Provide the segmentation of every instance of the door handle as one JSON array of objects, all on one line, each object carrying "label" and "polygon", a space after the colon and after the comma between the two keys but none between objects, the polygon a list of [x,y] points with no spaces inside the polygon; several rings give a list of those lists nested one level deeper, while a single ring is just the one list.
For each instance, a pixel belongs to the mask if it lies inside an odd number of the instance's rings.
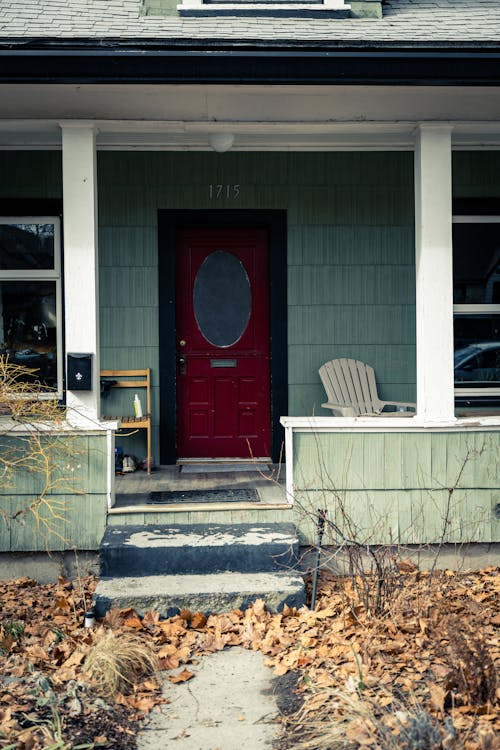
[{"label": "door handle", "polygon": [[179,370],[180,374],[186,374],[186,369],[187,361],[185,356],[179,356],[178,358]]}]

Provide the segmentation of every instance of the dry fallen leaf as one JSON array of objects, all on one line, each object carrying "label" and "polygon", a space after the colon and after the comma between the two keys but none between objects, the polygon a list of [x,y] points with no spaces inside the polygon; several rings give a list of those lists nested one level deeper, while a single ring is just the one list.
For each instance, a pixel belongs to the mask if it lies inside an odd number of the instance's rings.
[{"label": "dry fallen leaf", "polygon": [[444,712],[444,703],[446,698],[447,692],[439,685],[430,683],[429,688],[429,692],[431,700],[432,705],[436,711],[440,711],[442,715]]},{"label": "dry fallen leaf", "polygon": [[132,616],[132,617],[127,618],[124,623],[125,626],[139,631],[143,629],[143,623],[140,619],[140,618],[136,616]]},{"label": "dry fallen leaf", "polygon": [[194,674],[185,669],[178,674],[173,676],[169,676],[169,681],[175,684],[185,682],[189,680],[194,677]]},{"label": "dry fallen leaf", "polygon": [[204,628],[207,622],[207,617],[203,613],[199,612],[195,612],[192,617],[190,625],[194,629],[200,629]]},{"label": "dry fallen leaf", "polygon": [[[361,692],[363,700],[376,700],[388,727],[394,696],[405,696],[440,719],[441,714],[451,717],[462,747],[484,750],[477,739],[484,733],[489,750],[498,750],[486,734],[500,734],[500,688],[496,704],[472,708],[464,704],[448,710],[446,697],[452,671],[446,656],[450,641],[443,628],[444,619],[453,614],[463,631],[472,628],[481,633],[497,670],[500,664],[499,617],[494,604],[500,591],[500,570],[496,567],[486,572],[461,574],[412,575],[410,570],[400,580],[401,586],[391,599],[389,616],[375,617],[366,611],[351,580],[326,572],[320,575],[317,597],[317,610],[285,608],[281,614],[268,613],[262,601],[253,603],[244,613],[238,610],[208,617],[198,612],[183,611],[180,615],[163,621],[157,612],[148,612],[142,620],[131,608],[109,612],[100,626],[117,634],[133,630],[160,659],[161,669],[181,671],[168,677],[173,684],[193,679],[193,673],[179,666],[233,645],[261,651],[276,675],[294,673],[298,678],[297,690],[306,701],[307,714],[317,724],[326,720],[349,724],[330,696],[347,684],[353,685],[352,699]],[[26,740],[24,750],[42,747],[30,728],[21,729],[13,717],[20,711],[33,712],[33,703],[22,684],[35,670],[62,694],[68,682],[80,679],[83,658],[96,639],[96,631],[82,628],[83,612],[79,610],[74,590],[63,581],[54,586],[39,586],[27,578],[19,582],[0,582],[0,641],[9,637],[10,653],[0,654],[1,675],[22,678],[9,684],[10,694],[0,692],[0,731],[10,731]],[[156,679],[150,678],[135,685],[134,694],[116,698],[130,716],[141,716],[163,700]],[[349,729],[358,747],[374,745],[366,724],[350,722]],[[15,637],[5,630],[6,622],[24,624]],[[83,708],[82,716],[92,709],[90,703],[78,696]],[[60,710],[68,716],[73,701],[68,699]]]}]

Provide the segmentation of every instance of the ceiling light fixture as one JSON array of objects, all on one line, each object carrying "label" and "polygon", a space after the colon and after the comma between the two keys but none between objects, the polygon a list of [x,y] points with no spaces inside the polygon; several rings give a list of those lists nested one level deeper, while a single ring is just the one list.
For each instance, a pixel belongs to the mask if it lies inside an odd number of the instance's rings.
[{"label": "ceiling light fixture", "polygon": [[233,145],[235,137],[233,133],[213,133],[209,135],[209,143],[212,149],[218,153],[222,153],[228,151]]}]

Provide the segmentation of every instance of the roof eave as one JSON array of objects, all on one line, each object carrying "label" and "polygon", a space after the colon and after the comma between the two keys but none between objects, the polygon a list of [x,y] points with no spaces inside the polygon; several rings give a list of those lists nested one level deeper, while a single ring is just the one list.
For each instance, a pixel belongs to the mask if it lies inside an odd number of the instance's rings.
[{"label": "roof eave", "polygon": [[498,44],[404,43],[393,44],[381,42],[376,44],[363,42],[344,44],[337,42],[289,42],[164,39],[30,39],[0,39],[0,83],[93,83],[246,84],[313,85],[317,84],[432,85],[500,85],[500,48]]}]

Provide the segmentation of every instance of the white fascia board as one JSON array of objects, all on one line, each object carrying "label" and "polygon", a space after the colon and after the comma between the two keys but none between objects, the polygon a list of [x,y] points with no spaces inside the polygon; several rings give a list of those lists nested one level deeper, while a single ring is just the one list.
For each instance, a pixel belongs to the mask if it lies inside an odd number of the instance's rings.
[{"label": "white fascia board", "polygon": [[0,85],[3,119],[30,121],[34,124],[51,120],[94,119],[97,123],[119,121],[148,126],[152,122],[168,121],[187,122],[204,121],[216,127],[219,123],[264,120],[268,123],[297,122],[301,121],[350,124],[355,128],[380,123],[405,123],[453,121],[465,145],[494,140],[500,130],[500,104],[499,87],[473,86],[408,86],[328,84],[321,85],[219,84],[170,84],[154,83],[132,84],[117,83],[99,84],[4,84]]}]

